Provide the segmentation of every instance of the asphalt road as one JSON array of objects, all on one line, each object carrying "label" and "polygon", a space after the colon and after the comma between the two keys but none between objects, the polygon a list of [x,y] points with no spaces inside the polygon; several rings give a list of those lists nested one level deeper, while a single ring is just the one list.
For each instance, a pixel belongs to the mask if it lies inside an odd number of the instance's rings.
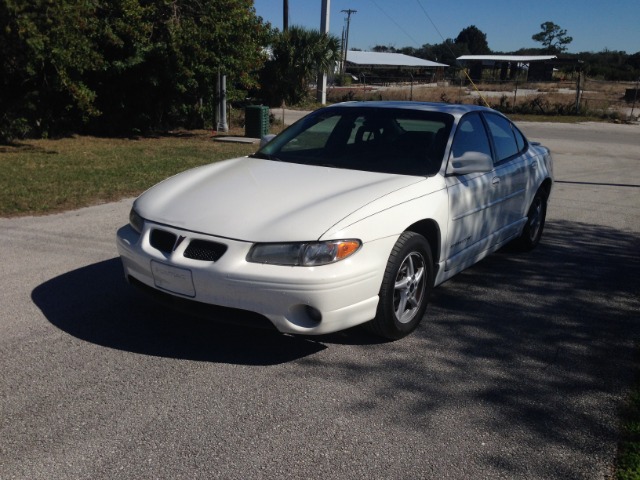
[{"label": "asphalt road", "polygon": [[184,317],[147,301],[125,284],[114,243],[115,229],[126,222],[131,200],[37,218],[0,219],[0,306],[0,479],[276,479],[372,479],[602,479],[611,472],[616,449],[617,413],[631,383],[640,308],[640,126],[522,124],[529,137],[549,145],[555,153],[557,179],[542,245],[530,254],[499,252],[436,289],[424,323],[413,335],[395,343],[382,343],[357,329],[324,337],[304,338],[230,327]]}]

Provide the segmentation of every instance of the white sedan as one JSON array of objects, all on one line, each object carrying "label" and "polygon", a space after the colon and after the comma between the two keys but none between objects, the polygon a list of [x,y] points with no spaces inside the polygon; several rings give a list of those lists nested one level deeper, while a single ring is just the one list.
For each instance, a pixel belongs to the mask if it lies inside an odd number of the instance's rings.
[{"label": "white sedan", "polygon": [[258,312],[282,333],[323,334],[362,324],[383,338],[398,339],[413,331],[424,317],[431,289],[510,242],[526,250],[535,247],[541,239],[553,177],[550,150],[527,140],[513,123],[495,110],[474,106],[404,102],[354,102],[335,105],[313,112],[261,147],[256,154],[199,167],[171,177],[143,193],[134,203],[128,224],[117,231],[117,245],[128,281],[175,304],[191,306],[202,314],[210,304]]}]

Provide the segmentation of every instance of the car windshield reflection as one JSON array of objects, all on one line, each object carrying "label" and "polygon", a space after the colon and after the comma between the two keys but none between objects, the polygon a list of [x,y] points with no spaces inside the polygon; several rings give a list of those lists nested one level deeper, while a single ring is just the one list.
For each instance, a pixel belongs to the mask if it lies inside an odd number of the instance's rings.
[{"label": "car windshield reflection", "polygon": [[325,109],[311,114],[289,128],[256,153],[254,157],[293,163],[394,174],[424,176],[433,175],[440,170],[453,119],[451,115],[442,112],[412,111],[404,109],[376,108],[362,108],[350,106]]}]

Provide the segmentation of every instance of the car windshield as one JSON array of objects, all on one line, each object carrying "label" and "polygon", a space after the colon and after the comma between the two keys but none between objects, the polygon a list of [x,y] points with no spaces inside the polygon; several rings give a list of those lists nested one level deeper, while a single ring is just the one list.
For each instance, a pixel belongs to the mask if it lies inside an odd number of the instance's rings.
[{"label": "car windshield", "polygon": [[385,108],[345,106],[328,108],[316,111],[290,127],[256,153],[254,157],[287,162],[384,173],[423,176],[433,175],[439,171],[454,117],[446,113],[396,108]]}]

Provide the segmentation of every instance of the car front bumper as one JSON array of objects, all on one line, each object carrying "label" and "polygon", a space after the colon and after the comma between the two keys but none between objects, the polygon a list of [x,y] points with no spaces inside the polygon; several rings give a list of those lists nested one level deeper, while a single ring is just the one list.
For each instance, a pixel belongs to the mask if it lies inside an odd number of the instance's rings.
[{"label": "car front bumper", "polygon": [[[250,263],[245,260],[252,243],[218,238],[147,222],[140,235],[128,224],[117,231],[117,245],[126,277],[167,294],[201,303],[247,310],[264,315],[280,332],[302,334],[323,334],[345,329],[371,320],[376,314],[379,290],[389,254],[396,240],[392,237],[366,243],[352,257],[333,264],[313,267],[297,267]],[[226,246],[226,252],[216,261],[204,261],[185,257],[185,251],[193,240],[208,241],[213,240]],[[151,245],[150,232],[154,229],[168,232],[183,240],[163,251]]]}]

